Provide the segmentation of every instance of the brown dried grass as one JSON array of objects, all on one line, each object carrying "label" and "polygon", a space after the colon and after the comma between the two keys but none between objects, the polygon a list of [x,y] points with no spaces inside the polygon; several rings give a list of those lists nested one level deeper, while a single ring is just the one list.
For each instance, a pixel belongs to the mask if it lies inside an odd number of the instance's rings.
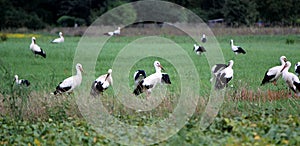
[{"label": "brown dried grass", "polygon": [[[226,27],[210,27],[210,29],[213,33],[215,36],[234,35],[284,35],[299,34],[300,32],[300,27],[242,27],[238,28]],[[152,25],[147,25],[149,26],[141,27],[126,27],[121,29],[121,36],[133,36],[164,35],[166,34],[171,35],[176,35],[180,36],[182,35],[186,35],[186,33],[181,30],[169,25],[165,25],[162,27],[156,27]],[[52,34],[56,34],[60,31],[64,32],[66,35],[73,36],[82,36],[88,27],[79,27],[75,28],[71,27],[65,27],[63,28],[57,28],[41,30],[44,32],[49,32]],[[108,27],[103,26],[103,29],[101,26],[101,30],[102,28],[104,32],[112,31],[117,28],[113,27]],[[196,27],[192,25],[185,25],[184,29],[193,31]]]},{"label": "brown dried grass", "polygon": [[272,90],[262,91],[259,89],[257,91],[249,90],[245,87],[243,87],[238,90],[236,90],[232,92],[228,92],[225,97],[226,97],[225,100],[228,101],[245,101],[256,102],[254,101],[267,102],[277,100],[288,99],[290,98],[299,99],[300,97],[299,97],[292,93],[291,95],[290,92],[286,90],[280,90],[276,91]]},{"label": "brown dried grass", "polygon": [[[30,98],[28,99],[26,104],[22,104],[24,105],[22,111],[22,116],[24,120],[29,120],[34,121],[39,119],[44,120],[48,120],[50,117],[50,111],[56,108],[59,107],[65,110],[67,117],[71,117],[76,118],[81,117],[80,110],[79,112],[75,99],[71,96],[73,95],[61,95],[55,96],[48,93],[42,92],[31,92],[30,94]],[[7,96],[0,95],[0,111],[1,115],[7,116],[11,116],[13,115],[12,110],[9,106],[7,100],[9,98],[8,94]],[[19,107],[21,107],[21,98],[18,98],[16,104]],[[68,106],[63,107],[65,106],[63,105],[68,104]],[[3,100],[6,99],[6,101]]]}]

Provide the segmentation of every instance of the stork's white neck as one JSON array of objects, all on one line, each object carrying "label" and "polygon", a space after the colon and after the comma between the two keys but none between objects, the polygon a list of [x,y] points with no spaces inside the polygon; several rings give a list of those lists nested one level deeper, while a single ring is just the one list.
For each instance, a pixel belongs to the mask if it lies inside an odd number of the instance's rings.
[{"label": "stork's white neck", "polygon": [[15,82],[18,83],[18,81],[19,81],[17,76],[15,76]]},{"label": "stork's white neck", "polygon": [[291,64],[288,60],[283,67],[282,73],[283,72],[288,72],[288,71],[291,66]]},{"label": "stork's white neck", "polygon": [[286,71],[287,73],[290,67],[288,66],[285,68],[284,68],[282,72],[286,73]]},{"label": "stork's white neck", "polygon": [[77,74],[76,73],[77,76],[81,76],[81,72],[80,68],[76,68]]},{"label": "stork's white neck", "polygon": [[280,59],[281,65],[282,66],[286,65],[285,64],[285,61],[282,59]]},{"label": "stork's white neck", "polygon": [[155,66],[156,73],[161,73],[161,70],[163,69],[159,68],[161,67]]}]

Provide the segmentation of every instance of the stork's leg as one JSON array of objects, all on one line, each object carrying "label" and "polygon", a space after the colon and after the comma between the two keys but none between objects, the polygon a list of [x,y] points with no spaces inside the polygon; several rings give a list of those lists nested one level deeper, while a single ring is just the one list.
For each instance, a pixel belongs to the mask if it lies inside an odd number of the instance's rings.
[{"label": "stork's leg", "polygon": [[289,89],[288,98],[291,98],[292,96],[292,94],[290,90]]},{"label": "stork's leg", "polygon": [[291,90],[292,91],[294,92],[292,93],[296,93],[296,90],[294,88],[290,87],[289,89],[289,93],[288,97],[291,98],[292,96]]},{"label": "stork's leg", "polygon": [[146,92],[146,99],[149,100],[150,100],[151,89],[150,91],[149,88]]},{"label": "stork's leg", "polygon": [[150,99],[150,95],[148,91],[146,91],[146,99],[149,100]]},{"label": "stork's leg", "polygon": [[277,86],[277,83],[275,79],[273,82],[272,82],[274,86]]}]

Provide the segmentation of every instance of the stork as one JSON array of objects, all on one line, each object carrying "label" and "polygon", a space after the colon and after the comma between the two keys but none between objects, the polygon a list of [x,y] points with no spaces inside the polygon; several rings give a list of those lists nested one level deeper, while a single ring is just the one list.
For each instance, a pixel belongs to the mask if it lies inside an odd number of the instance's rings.
[{"label": "stork", "polygon": [[[138,83],[142,80],[146,78],[146,72],[143,70],[138,70],[134,73],[134,77],[133,75],[135,83],[135,87],[137,87]],[[161,83],[164,84],[171,84],[171,81],[169,75],[166,73],[162,73]]]},{"label": "stork", "polygon": [[234,61],[232,60],[230,60],[228,66],[219,72],[216,78],[215,89],[222,89],[228,86],[228,83],[232,80],[234,71],[233,72],[232,66],[233,68]]},{"label": "stork", "polygon": [[14,80],[17,85],[21,85],[28,86],[30,85],[30,82],[28,80],[24,79],[19,79],[17,74],[16,76],[15,74],[14,79]]},{"label": "stork", "polygon": [[59,38],[57,38],[50,42],[53,43],[63,43],[64,41],[63,33],[61,32],[59,32]]},{"label": "stork", "polygon": [[230,42],[232,50],[236,55],[239,54],[246,54],[246,52],[242,47],[238,46],[236,46],[233,44],[233,40],[231,38],[231,42]]},{"label": "stork", "polygon": [[107,73],[107,74],[102,75],[97,78],[93,83],[91,87],[91,89],[90,94],[94,96],[99,95],[100,93],[102,94],[107,88],[113,84],[113,79],[111,73],[112,75],[112,69],[109,69]]},{"label": "stork", "polygon": [[201,53],[206,52],[205,48],[203,46],[199,46],[195,44],[194,45],[193,49],[197,55],[201,55]]},{"label": "stork", "polygon": [[288,59],[284,56],[281,56],[280,59],[281,64],[282,65],[273,67],[266,71],[265,75],[261,83],[261,85],[263,85],[270,82],[273,82],[274,85],[276,85],[276,82],[281,75],[282,73],[281,71],[284,67],[287,60]]},{"label": "stork", "polygon": [[103,34],[110,36],[116,35],[120,35],[120,32],[121,28],[119,26],[116,30],[109,32]]},{"label": "stork", "polygon": [[121,28],[119,26],[116,31],[115,29],[114,33],[113,31],[114,35],[120,35],[120,32]]},{"label": "stork", "polygon": [[214,79],[214,78],[218,77],[217,76],[220,72],[221,71],[227,67],[228,67],[229,64],[216,64],[212,67],[211,71],[213,75],[213,76],[210,80],[211,83]]},{"label": "stork", "polygon": [[72,76],[67,78],[61,82],[60,82],[56,88],[56,89],[52,94],[56,95],[59,94],[64,93],[64,92],[68,93],[72,92],[75,88],[81,84],[82,78],[82,74],[80,73],[84,72],[84,71],[81,64],[79,63],[77,64],[76,65],[76,73],[77,71],[76,75]]},{"label": "stork", "polygon": [[30,44],[30,48],[35,55],[39,55],[45,58],[46,58],[46,54],[36,43],[36,38],[34,37],[32,37],[32,43]]},{"label": "stork", "polygon": [[153,65],[154,65],[156,72],[153,74],[152,74],[144,79],[140,81],[136,87],[133,92],[136,96],[144,92],[145,89],[147,92],[147,94],[150,94],[152,90],[153,89],[154,89],[157,84],[162,82],[162,76],[163,78],[161,71],[162,70],[164,70],[163,66],[161,65],[159,61],[155,61]]},{"label": "stork", "polygon": [[291,66],[291,62],[287,61],[281,71],[282,73],[282,77],[285,81],[287,85],[289,88],[290,89],[295,93],[296,93],[297,96],[300,96],[300,82],[298,77],[294,74],[290,72],[288,72],[288,71]]},{"label": "stork", "polygon": [[295,72],[298,77],[300,74],[300,62],[297,62],[295,65]]},{"label": "stork", "polygon": [[201,39],[202,43],[205,43],[207,40],[206,36],[207,35],[203,34]]}]

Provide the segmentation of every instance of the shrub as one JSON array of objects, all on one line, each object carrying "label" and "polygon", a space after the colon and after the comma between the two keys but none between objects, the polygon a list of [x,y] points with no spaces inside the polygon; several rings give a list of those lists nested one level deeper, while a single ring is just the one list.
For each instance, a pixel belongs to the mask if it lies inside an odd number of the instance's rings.
[{"label": "shrub", "polygon": [[0,39],[1,37],[1,41],[6,41],[7,40],[7,36],[4,32],[2,35],[1,33]]},{"label": "shrub", "polygon": [[57,23],[64,27],[73,27],[76,22],[78,25],[85,25],[85,20],[81,18],[78,18],[70,16],[64,15],[65,16],[60,16],[62,17],[58,18]]},{"label": "shrub", "polygon": [[25,26],[30,29],[36,29],[34,30],[39,29],[45,28],[45,24],[35,13],[27,16],[27,20],[25,22]]},{"label": "shrub", "polygon": [[45,27],[45,23],[40,19],[36,13],[27,14],[24,10],[20,9],[13,9],[9,11],[8,11],[6,15],[5,26],[7,28],[15,28],[26,27],[30,29],[41,29]]}]

